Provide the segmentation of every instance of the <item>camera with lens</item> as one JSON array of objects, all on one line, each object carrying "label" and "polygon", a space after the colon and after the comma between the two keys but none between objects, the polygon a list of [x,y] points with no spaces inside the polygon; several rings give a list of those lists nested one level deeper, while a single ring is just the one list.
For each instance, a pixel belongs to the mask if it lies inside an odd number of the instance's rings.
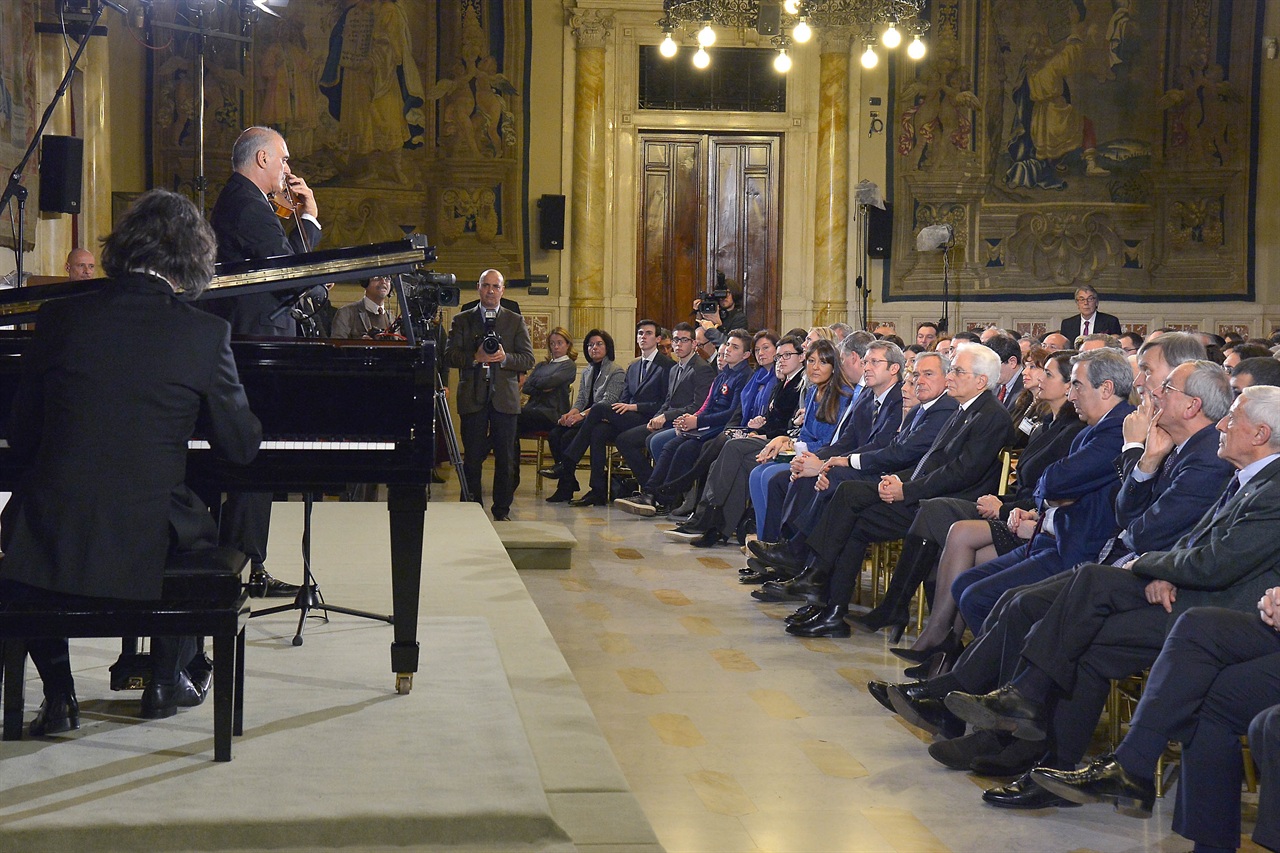
[{"label": "camera with lens", "polygon": [[696,308],[697,313],[702,314],[708,314],[718,312],[721,308],[721,300],[729,294],[728,289],[717,289],[702,292],[697,295],[698,302]]},{"label": "camera with lens", "polygon": [[502,347],[502,340],[495,328],[496,312],[486,311],[484,321],[484,330],[480,338],[478,348],[488,355],[495,355]]}]

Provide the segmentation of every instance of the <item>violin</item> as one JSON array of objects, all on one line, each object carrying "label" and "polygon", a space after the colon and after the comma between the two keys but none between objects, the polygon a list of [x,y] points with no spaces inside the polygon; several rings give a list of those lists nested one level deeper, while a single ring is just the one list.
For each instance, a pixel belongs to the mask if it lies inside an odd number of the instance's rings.
[{"label": "violin", "polygon": [[304,252],[310,251],[305,232],[302,228],[299,211],[302,202],[289,190],[287,184],[279,191],[274,191],[266,196],[275,213],[281,219],[293,221],[298,230],[298,235],[301,240]]}]

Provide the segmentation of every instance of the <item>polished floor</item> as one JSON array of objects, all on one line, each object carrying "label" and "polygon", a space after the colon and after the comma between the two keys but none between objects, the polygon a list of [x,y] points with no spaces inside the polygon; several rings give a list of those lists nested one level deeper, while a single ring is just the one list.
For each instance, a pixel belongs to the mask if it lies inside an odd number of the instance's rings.
[{"label": "polished floor", "polygon": [[1103,806],[1015,813],[983,805],[979,793],[996,782],[945,769],[926,755],[929,736],[884,711],[864,690],[868,679],[893,677],[900,672],[883,636],[856,635],[850,640],[798,640],[783,634],[781,620],[790,611],[786,606],[756,604],[735,578],[744,559],[737,548],[694,549],[660,534],[670,523],[640,519],[613,509],[549,505],[535,495],[532,469],[526,466],[512,517],[564,522],[580,540],[569,571],[525,571],[520,574],[569,664],[659,840],[668,851],[1168,851],[1190,851],[1191,843],[1171,832],[1172,799],[1161,800],[1151,821],[1128,819]]}]

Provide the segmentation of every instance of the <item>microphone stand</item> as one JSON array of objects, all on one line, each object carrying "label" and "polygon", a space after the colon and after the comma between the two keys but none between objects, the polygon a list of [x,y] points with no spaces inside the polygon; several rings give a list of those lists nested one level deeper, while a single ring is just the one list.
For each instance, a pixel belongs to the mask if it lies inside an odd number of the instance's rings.
[{"label": "microphone stand", "polygon": [[70,61],[66,73],[49,103],[35,132],[21,160],[10,176],[7,184],[0,198],[0,212],[13,200],[17,200],[17,244],[14,248],[16,257],[16,286],[22,286],[23,272],[24,215],[28,190],[21,182],[24,171],[37,147],[57,105],[66,93],[81,58],[87,47],[93,31],[108,6],[127,19],[127,10],[111,0],[101,0],[94,8],[93,16],[84,35]]}]

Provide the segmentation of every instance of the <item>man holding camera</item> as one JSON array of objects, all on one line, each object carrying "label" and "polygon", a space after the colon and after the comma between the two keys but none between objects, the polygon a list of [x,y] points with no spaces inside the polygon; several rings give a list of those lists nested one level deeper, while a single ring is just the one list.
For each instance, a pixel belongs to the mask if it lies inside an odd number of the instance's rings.
[{"label": "man holding camera", "polygon": [[737,305],[733,291],[722,286],[718,290],[700,294],[694,305],[694,312],[697,324],[706,330],[708,340],[717,347],[734,328],[749,328],[745,311]]},{"label": "man holding camera", "polygon": [[534,357],[530,335],[522,316],[502,307],[501,301],[505,288],[504,278],[498,270],[488,269],[479,277],[477,291],[479,300],[474,309],[461,311],[453,319],[446,355],[448,363],[459,370],[457,401],[464,454],[464,474],[474,501],[482,503],[481,474],[483,462],[492,449],[495,459],[492,512],[495,521],[508,520],[514,490],[515,444],[520,403],[519,375],[532,369]]}]

